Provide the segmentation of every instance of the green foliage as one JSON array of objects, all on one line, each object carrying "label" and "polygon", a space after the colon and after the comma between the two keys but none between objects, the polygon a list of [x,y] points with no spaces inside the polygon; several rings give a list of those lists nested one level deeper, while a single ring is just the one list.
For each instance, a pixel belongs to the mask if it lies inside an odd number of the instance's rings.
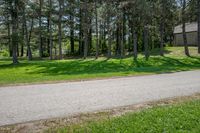
[{"label": "green foliage", "polygon": [[43,57],[49,57],[49,54],[46,50],[43,54]]},{"label": "green foliage", "polygon": [[7,50],[4,50],[0,51],[0,58],[1,56],[4,57],[9,57],[9,52]]},{"label": "green foliage", "polygon": [[193,21],[197,22],[197,13],[198,11],[197,8],[198,10],[197,6],[198,8],[197,3],[198,0],[190,0],[189,5],[188,3],[187,15],[187,19],[191,22],[195,22]]},{"label": "green foliage", "polygon": [[[11,64],[11,60],[7,59],[0,59],[0,85],[12,84],[21,83],[30,83],[51,81],[74,80],[88,79],[109,77],[118,76],[138,75],[151,74],[156,74],[168,72],[173,72],[200,69],[200,57],[196,55],[194,57],[190,58],[183,55],[183,48],[180,47],[176,48],[165,48],[166,57],[162,57],[158,56],[159,54],[159,49],[156,49],[151,52],[151,56],[149,61],[145,61],[143,55],[139,55],[138,61],[133,61],[133,57],[128,57],[123,59],[113,58],[114,59],[99,58],[98,60],[92,59],[82,60],[84,59],[74,59],[58,61],[49,61],[45,60],[39,61],[37,60],[29,62],[25,60],[21,60],[19,65],[16,66]],[[195,53],[196,54],[196,48],[191,48],[191,55]]]}]

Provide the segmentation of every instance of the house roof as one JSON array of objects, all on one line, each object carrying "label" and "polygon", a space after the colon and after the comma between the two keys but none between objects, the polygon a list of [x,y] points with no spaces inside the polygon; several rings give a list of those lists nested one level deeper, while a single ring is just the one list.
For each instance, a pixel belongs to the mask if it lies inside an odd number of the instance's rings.
[{"label": "house roof", "polygon": [[[198,28],[198,26],[197,22],[193,22],[191,23],[186,23],[186,32],[194,32],[198,30],[197,26]],[[175,27],[174,30],[174,34],[177,34],[182,33],[182,25],[179,25]]]}]

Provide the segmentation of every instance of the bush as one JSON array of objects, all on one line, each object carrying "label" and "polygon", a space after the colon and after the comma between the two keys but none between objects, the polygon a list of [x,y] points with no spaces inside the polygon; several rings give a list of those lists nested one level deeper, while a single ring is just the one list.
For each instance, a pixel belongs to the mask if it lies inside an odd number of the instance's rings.
[{"label": "bush", "polygon": [[48,52],[45,51],[43,54],[43,57],[49,57],[50,56]]},{"label": "bush", "polygon": [[9,52],[6,50],[0,50],[0,56],[7,57],[9,57]]}]

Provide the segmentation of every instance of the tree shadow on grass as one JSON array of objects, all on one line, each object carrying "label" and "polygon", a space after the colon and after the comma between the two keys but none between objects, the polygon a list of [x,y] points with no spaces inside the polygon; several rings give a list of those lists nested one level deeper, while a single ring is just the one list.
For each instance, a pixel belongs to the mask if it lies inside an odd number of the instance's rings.
[{"label": "tree shadow on grass", "polygon": [[63,75],[70,76],[85,75],[83,74],[92,75],[104,74],[105,75],[110,73],[112,75],[111,73],[122,73],[126,74],[141,73],[165,73],[182,71],[200,68],[200,58],[196,57],[190,58],[182,58],[178,59],[170,57],[160,57],[155,56],[157,57],[151,57],[148,62],[143,58],[138,58],[140,59],[134,61],[134,59],[129,57],[122,59],[116,59],[118,58],[112,59],[98,59],[100,60],[93,59],[85,60],[81,59],[77,60],[73,60],[53,61],[30,61],[32,62],[24,61],[23,62],[16,66],[14,66],[8,63],[0,64],[0,70],[2,70],[6,68],[16,68],[16,70],[21,68],[26,69],[22,71],[31,76],[31,75],[40,74],[46,76],[59,76]]},{"label": "tree shadow on grass", "polygon": [[108,59],[103,60],[99,60],[93,61],[95,60],[91,60],[83,61],[85,60],[79,61],[71,61],[51,62],[47,62],[35,64],[35,70],[31,70],[28,74],[43,74],[48,76],[69,75],[96,74],[117,73],[135,73],[133,72],[140,73],[155,73],[172,72],[183,71],[198,68],[200,68],[200,59],[193,60],[181,59],[180,60],[168,57],[161,57],[163,58],[157,57],[159,58],[151,58],[150,61],[146,61],[142,59],[137,60],[137,62],[130,59],[130,63],[129,64],[123,60],[122,60],[120,64],[120,60],[106,60]]},{"label": "tree shadow on grass", "polygon": [[[149,52],[150,56],[160,56],[160,49],[158,48],[156,48],[154,49]],[[167,54],[169,54],[173,52],[174,51],[167,50],[169,49],[164,49],[163,53],[164,51],[164,55]],[[145,55],[143,51],[142,54],[143,55]]]}]

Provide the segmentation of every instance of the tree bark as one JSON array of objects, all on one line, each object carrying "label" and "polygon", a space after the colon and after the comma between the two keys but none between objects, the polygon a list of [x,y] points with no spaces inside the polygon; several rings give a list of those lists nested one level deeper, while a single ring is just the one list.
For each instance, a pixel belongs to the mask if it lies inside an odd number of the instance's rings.
[{"label": "tree bark", "polygon": [[99,20],[99,55],[102,47],[102,22],[103,21]]},{"label": "tree bark", "polygon": [[63,4],[63,0],[59,0],[59,23],[58,23],[59,37],[58,41],[59,47],[59,58],[61,61],[62,57],[62,26],[61,22],[62,24],[62,20],[63,6],[62,8]]},{"label": "tree bark", "polygon": [[161,7],[160,22],[160,55],[163,56],[164,56],[164,30],[165,26],[164,28],[165,24],[164,22],[165,18],[166,15],[164,14],[166,13],[165,8],[166,4],[165,6],[166,3],[165,0],[161,0],[160,3],[161,1],[160,5]]},{"label": "tree bark", "polygon": [[71,48],[71,52],[73,55],[75,51],[74,48],[74,31],[72,27],[70,30],[70,40]]},{"label": "tree bark", "polygon": [[137,35],[136,31],[133,31],[133,38],[134,42],[133,46],[134,50],[134,60],[137,60],[137,42],[138,44],[137,39]]},{"label": "tree bark", "polygon": [[[79,53],[81,56],[83,55],[83,31],[82,28],[84,28],[82,27],[83,19],[82,19],[82,9],[81,6],[80,6],[81,4],[79,3],[79,23],[81,24],[79,25]],[[79,1],[80,2],[80,1]]]},{"label": "tree bark", "polygon": [[71,52],[73,55],[75,51],[74,50],[74,11],[72,5],[73,3],[72,2],[74,1],[70,0],[70,19],[69,17],[70,23],[70,40],[71,48]]},{"label": "tree bark", "polygon": [[123,24],[119,27],[121,27],[120,32],[120,57],[123,58],[124,56],[124,37],[123,32],[124,34],[123,30],[124,32],[123,28]]},{"label": "tree bark", "polygon": [[102,29],[103,27],[102,32],[102,47],[101,45],[102,50],[102,54],[105,54],[106,48],[106,22],[104,22],[106,21],[102,22]]},{"label": "tree bark", "polygon": [[50,30],[49,23],[50,25],[49,21],[50,23],[49,19],[50,17],[49,16],[50,14],[48,12],[47,21],[47,30],[48,34],[47,41],[47,52],[49,57],[50,55],[50,41],[49,36]]},{"label": "tree bark", "polygon": [[146,25],[144,28],[144,41],[145,55],[145,59],[148,60],[149,58],[149,52],[148,39],[148,28]]},{"label": "tree bark", "polygon": [[[18,37],[18,28],[17,24],[18,18],[18,7],[19,9],[18,4],[18,0],[15,0],[10,3],[11,5],[10,4],[11,11],[12,27],[12,53],[13,51],[12,56],[13,64],[17,64],[19,63],[18,60],[17,53]],[[12,3],[13,2],[15,3]]]},{"label": "tree bark", "polygon": [[54,59],[53,58],[53,50],[52,52],[53,46],[52,33],[52,0],[49,0],[50,11],[49,15],[50,13],[49,18],[49,26],[50,30],[49,28],[49,33],[50,47],[50,60]]},{"label": "tree bark", "polygon": [[187,42],[186,28],[186,27],[185,24],[186,26],[185,22],[186,24],[185,20],[186,22],[185,17],[186,17],[185,14],[186,4],[186,0],[183,0],[182,14],[182,24],[183,38],[184,46],[185,50],[185,54],[186,56],[190,56]]},{"label": "tree bark", "polygon": [[41,59],[43,55],[42,46],[42,26],[41,28],[42,24],[42,10],[43,0],[40,0],[39,3],[40,8],[39,11],[39,56]]},{"label": "tree bark", "polygon": [[120,54],[120,27],[118,22],[117,24],[116,37],[116,55],[119,56]]},{"label": "tree bark", "polygon": [[163,20],[164,22],[163,18],[161,18],[160,29],[160,55],[163,56],[164,56],[164,39],[163,41],[164,33],[164,24]]},{"label": "tree bark", "polygon": [[99,53],[99,38],[98,31],[99,33],[98,28],[98,17],[97,4],[97,0],[95,0],[95,18],[96,22],[95,20],[96,32],[96,56],[95,54],[96,59],[98,59]]},{"label": "tree bark", "polygon": [[[111,39],[113,38],[111,38],[112,34],[111,26],[110,19],[111,15],[110,17],[110,9],[107,9],[107,17],[106,15],[107,19],[107,27],[106,25],[107,30],[107,34],[108,40],[106,42],[108,41],[108,45],[107,43],[108,47],[108,51],[107,55],[108,59],[111,58],[111,47],[112,43],[111,45],[112,41]],[[111,5],[108,1],[107,5],[109,6],[107,8],[111,7]]]},{"label": "tree bark", "polygon": [[131,47],[132,41],[132,34],[133,36],[132,32],[132,28],[130,18],[128,14],[128,50],[129,54],[130,54],[132,46]]},{"label": "tree bark", "polygon": [[[19,22],[18,18],[19,20],[19,15],[18,15],[17,19],[16,24],[17,22],[18,35],[17,40],[18,38],[17,49],[17,54],[18,58],[20,54],[19,45],[19,41],[20,41],[19,37],[20,39],[19,34]],[[18,14],[19,14],[19,4],[18,6]],[[19,2],[19,1],[18,0],[18,2]]]},{"label": "tree bark", "polygon": [[[123,9],[123,32],[122,30],[123,34],[122,33],[123,36],[123,46],[125,50],[126,46],[126,18],[125,9]],[[123,55],[124,53],[126,51],[123,51]]]},{"label": "tree bark", "polygon": [[[23,11],[23,24],[24,22],[23,26],[24,24],[25,34],[25,40],[27,48],[27,53],[29,62],[31,59],[32,61],[32,52],[30,46],[30,41],[28,33],[27,25],[25,11]],[[30,38],[31,36],[31,34],[33,26],[33,20],[32,18],[30,33]]]},{"label": "tree bark", "polygon": [[111,33],[110,20],[108,19],[110,19],[108,15],[107,25],[108,37],[108,58],[111,58],[111,41],[112,43],[111,37]]},{"label": "tree bark", "polygon": [[29,32],[29,34],[27,46],[28,50],[27,48],[28,52],[28,60],[32,60],[32,51],[30,46],[30,42],[32,34],[34,23],[34,19],[32,18],[31,24],[31,28]]},{"label": "tree bark", "polygon": [[89,25],[88,23],[89,27],[88,40],[88,53],[90,53],[92,48],[92,18],[93,17],[89,16]]},{"label": "tree bark", "polygon": [[198,7],[197,5],[198,11],[198,52],[200,55],[200,0],[198,0]]},{"label": "tree bark", "polygon": [[[25,27],[23,22],[22,27],[22,40],[23,40],[21,44],[21,52],[20,56],[23,57],[24,55],[24,50],[25,38],[24,39],[25,33]],[[25,9],[24,8],[24,10],[25,10]]]},{"label": "tree bark", "polygon": [[83,27],[84,31],[84,59],[86,59],[88,55],[88,33],[89,29],[88,22],[89,24],[88,17],[88,3],[89,2],[85,1],[83,6],[85,7],[83,7],[84,11],[84,20],[83,25],[84,23]]},{"label": "tree bark", "polygon": [[8,36],[8,40],[9,52],[9,56],[12,57],[12,49],[11,36],[10,24],[10,20],[9,19],[10,15],[8,15],[7,18],[7,24]]},{"label": "tree bark", "polygon": [[[101,50],[102,51],[102,46],[103,34],[103,30],[102,25],[103,27],[102,20],[100,20],[99,25],[99,55]],[[102,53],[103,52],[101,52],[101,53]]]}]

